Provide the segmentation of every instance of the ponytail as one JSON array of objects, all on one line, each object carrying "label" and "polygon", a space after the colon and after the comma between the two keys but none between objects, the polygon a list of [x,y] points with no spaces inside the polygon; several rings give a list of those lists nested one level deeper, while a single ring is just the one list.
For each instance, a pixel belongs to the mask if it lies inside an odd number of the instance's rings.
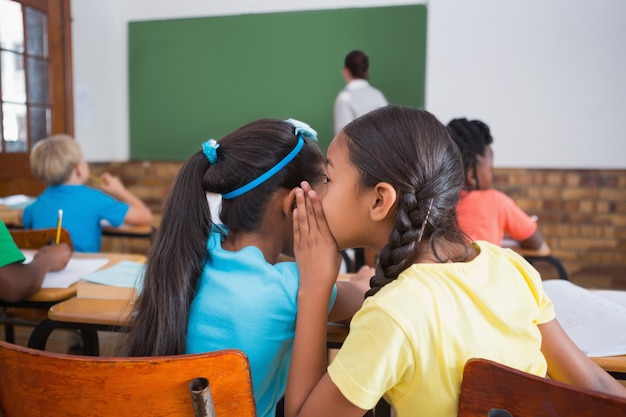
[{"label": "ponytail", "polygon": [[147,264],[142,293],[138,301],[137,309],[140,313],[134,320],[129,335],[127,356],[148,356],[181,354],[185,352],[187,323],[190,307],[203,266],[208,256],[206,243],[212,226],[212,221],[204,187],[204,176],[209,167],[209,162],[202,152],[198,152],[188,159],[181,168],[171,188],[164,207],[162,220],[148,255]]}]

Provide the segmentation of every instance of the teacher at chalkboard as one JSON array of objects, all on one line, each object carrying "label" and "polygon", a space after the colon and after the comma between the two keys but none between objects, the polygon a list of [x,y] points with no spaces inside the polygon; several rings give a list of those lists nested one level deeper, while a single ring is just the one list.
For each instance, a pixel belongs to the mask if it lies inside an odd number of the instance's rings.
[{"label": "teacher at chalkboard", "polygon": [[376,108],[386,106],[388,103],[381,91],[370,85],[368,81],[369,75],[369,58],[365,53],[359,50],[352,50],[345,58],[343,73],[346,85],[338,95],[334,104],[334,133],[336,134],[346,125],[351,121],[363,115]]},{"label": "teacher at chalkboard", "polygon": [[[334,104],[334,131],[335,135],[346,125],[353,120],[377,108],[382,107],[388,104],[382,92],[369,84],[369,58],[365,53],[359,50],[352,50],[345,58],[343,73],[346,84],[337,97]],[[363,248],[354,248],[342,251],[347,272],[356,272],[364,265],[374,266],[376,254]]]}]

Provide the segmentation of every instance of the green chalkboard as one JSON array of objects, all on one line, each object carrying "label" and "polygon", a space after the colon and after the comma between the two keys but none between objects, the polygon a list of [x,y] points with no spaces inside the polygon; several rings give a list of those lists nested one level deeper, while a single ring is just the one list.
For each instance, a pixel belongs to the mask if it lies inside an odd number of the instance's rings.
[{"label": "green chalkboard", "polygon": [[424,107],[426,40],[426,5],[410,5],[404,6],[278,13],[135,22],[129,23],[129,97],[130,153],[133,160],[183,160],[200,148],[202,141],[212,137],[218,139],[243,124],[259,118],[295,118],[305,121],[318,131],[321,147],[325,149],[333,136],[332,109],[335,97],[345,84],[341,72],[345,55],[353,49],[362,49],[370,58],[370,83],[382,90],[390,103]]}]

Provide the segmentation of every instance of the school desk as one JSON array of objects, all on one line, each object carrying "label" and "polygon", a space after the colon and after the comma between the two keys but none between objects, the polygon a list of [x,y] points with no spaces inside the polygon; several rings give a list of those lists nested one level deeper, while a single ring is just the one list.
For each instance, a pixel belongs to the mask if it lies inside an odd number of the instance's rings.
[{"label": "school desk", "polygon": [[560,279],[569,280],[569,276],[567,271],[561,261],[552,254],[549,246],[545,243],[538,249],[529,249],[520,247],[518,242],[505,238],[501,245],[504,247],[509,248],[515,251],[525,258],[530,264],[534,266],[538,263],[546,263],[552,266],[556,271]]},{"label": "school desk", "polygon": [[[102,233],[104,236],[119,237],[142,238],[152,238],[156,229],[153,225],[144,225],[140,226],[123,224],[119,227],[109,226],[103,226]],[[20,217],[21,209],[11,209],[6,206],[0,205],[0,220],[2,220],[8,228],[23,228],[20,222]]]},{"label": "school desk", "polygon": [[[77,287],[76,283],[66,288],[43,288],[30,297],[23,301],[16,303],[11,303],[0,301],[0,307],[23,308],[42,310],[48,310],[54,305],[64,300],[70,299],[76,295]],[[72,254],[72,258],[77,259],[104,258],[108,258],[108,263],[99,269],[106,269],[124,260],[140,262],[145,262],[145,255],[113,253],[75,253]],[[6,336],[8,339],[14,337],[11,331]]]},{"label": "school desk", "polygon": [[[29,347],[43,350],[50,334],[56,329],[76,329],[81,331],[84,340],[87,344],[83,346],[86,354],[99,355],[99,347],[97,335],[97,331],[124,331],[127,326],[134,307],[131,300],[113,299],[96,299],[71,296],[63,301],[56,303],[49,308],[48,319],[42,321],[32,332],[28,343]],[[335,335],[335,324],[329,322],[329,335],[333,336],[333,341],[329,343],[329,347],[338,346],[345,338],[343,331],[340,327]],[[351,274],[340,274],[336,280],[348,280]],[[128,255],[132,257],[141,255]],[[344,326],[340,324],[336,326]]]},{"label": "school desk", "polygon": [[0,206],[0,219],[8,226],[18,224],[20,215],[20,210],[9,209],[7,206]]},{"label": "school desk", "polygon": [[103,236],[119,237],[142,238],[151,238],[156,230],[155,226],[149,225],[142,225],[142,226],[122,224],[122,225],[118,227],[108,226],[104,226],[102,230],[103,232]]}]

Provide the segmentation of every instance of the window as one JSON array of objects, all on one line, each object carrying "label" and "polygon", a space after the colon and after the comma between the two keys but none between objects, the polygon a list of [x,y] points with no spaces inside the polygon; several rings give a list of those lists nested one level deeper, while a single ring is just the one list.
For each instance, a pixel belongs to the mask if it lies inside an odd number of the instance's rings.
[{"label": "window", "polygon": [[28,157],[31,147],[39,140],[54,133],[73,133],[70,31],[69,0],[0,0],[0,196],[14,194],[37,194],[44,187],[31,176]]}]

